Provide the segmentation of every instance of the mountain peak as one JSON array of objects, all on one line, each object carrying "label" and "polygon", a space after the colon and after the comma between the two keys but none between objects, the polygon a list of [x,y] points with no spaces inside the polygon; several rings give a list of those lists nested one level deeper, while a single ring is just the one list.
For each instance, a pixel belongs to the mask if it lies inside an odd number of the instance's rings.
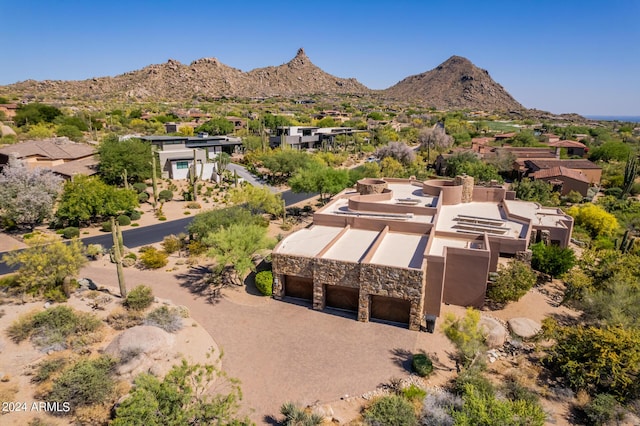
[{"label": "mountain peak", "polygon": [[395,98],[420,100],[431,106],[443,109],[513,110],[519,110],[524,108],[504,88],[492,79],[487,71],[476,66],[468,59],[463,57],[454,55],[433,69],[424,73],[408,77],[386,90],[388,95]]},{"label": "mountain peak", "polygon": [[296,54],[295,58],[307,58],[306,54],[305,53],[304,48],[300,47],[302,48],[299,48]]}]

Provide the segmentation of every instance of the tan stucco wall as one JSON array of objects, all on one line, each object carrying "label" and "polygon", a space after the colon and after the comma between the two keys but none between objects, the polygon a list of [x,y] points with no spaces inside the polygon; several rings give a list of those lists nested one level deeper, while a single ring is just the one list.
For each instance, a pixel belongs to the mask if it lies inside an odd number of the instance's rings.
[{"label": "tan stucco wall", "polygon": [[445,251],[446,264],[445,265],[444,288],[443,302],[461,306],[473,306],[478,308],[483,306],[486,292],[486,285],[490,262],[490,255],[489,251],[472,250],[447,247]]}]

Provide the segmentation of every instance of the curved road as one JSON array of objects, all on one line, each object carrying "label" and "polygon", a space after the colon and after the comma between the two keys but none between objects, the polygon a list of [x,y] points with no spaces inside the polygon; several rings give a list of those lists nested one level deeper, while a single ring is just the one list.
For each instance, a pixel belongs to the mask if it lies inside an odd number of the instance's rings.
[{"label": "curved road", "polygon": [[[130,248],[153,244],[162,241],[165,236],[185,232],[188,225],[193,219],[193,217],[184,218],[143,227],[130,229],[122,232],[124,245]],[[289,190],[281,193],[286,206],[290,206],[297,203],[318,195],[313,193],[294,193]],[[100,244],[109,248],[112,244],[112,239],[111,234],[105,234],[81,239],[85,245],[92,244]],[[12,268],[0,261],[0,276],[14,271],[17,268]]]}]

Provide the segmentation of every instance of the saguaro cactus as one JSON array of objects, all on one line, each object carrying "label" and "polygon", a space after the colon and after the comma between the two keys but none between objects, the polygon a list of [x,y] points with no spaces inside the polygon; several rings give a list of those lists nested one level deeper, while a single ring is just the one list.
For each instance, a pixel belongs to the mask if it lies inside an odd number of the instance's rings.
[{"label": "saguaro cactus", "polygon": [[154,211],[155,211],[157,207],[158,195],[157,180],[156,173],[156,163],[155,152],[153,152],[152,155],[152,179],[153,201],[153,205]]},{"label": "saguaro cactus", "polygon": [[124,298],[126,297],[127,293],[123,269],[122,258],[122,253],[123,249],[122,242],[122,236],[118,222],[116,221],[114,217],[111,217],[111,228],[113,244],[113,259],[116,264],[118,280],[121,297]]}]

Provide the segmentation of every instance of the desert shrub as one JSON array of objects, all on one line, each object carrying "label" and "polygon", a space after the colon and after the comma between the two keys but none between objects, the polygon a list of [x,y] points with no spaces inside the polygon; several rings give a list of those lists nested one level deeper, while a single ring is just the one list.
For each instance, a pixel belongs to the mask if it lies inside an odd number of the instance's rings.
[{"label": "desert shrub", "polygon": [[496,303],[503,304],[512,301],[517,301],[523,296],[535,285],[537,277],[535,273],[531,270],[530,266],[521,261],[515,260],[510,261],[506,267],[499,267],[498,276],[495,282],[489,285],[487,292],[487,297]]},{"label": "desert shrub", "polygon": [[402,396],[410,401],[419,400],[423,400],[426,395],[426,391],[412,383],[410,386],[402,389]]},{"label": "desert shrub", "polygon": [[124,226],[132,224],[131,223],[131,219],[129,216],[125,215],[121,215],[117,217],[117,221],[120,226]]},{"label": "desert shrub", "polygon": [[177,310],[168,308],[167,306],[161,306],[148,314],[143,323],[147,325],[158,327],[168,332],[173,333],[178,331],[183,328],[183,323],[181,313]]},{"label": "desert shrub", "polygon": [[164,216],[159,216],[158,219],[160,221],[165,221],[168,219]]},{"label": "desert shrub", "polygon": [[102,245],[98,244],[89,244],[86,248],[85,252],[87,256],[92,257],[90,258],[96,259],[96,258],[104,253],[104,249]]},{"label": "desert shrub", "polygon": [[84,346],[87,342],[87,336],[96,331],[102,326],[102,322],[95,316],[88,313],[78,312],[67,306],[57,306],[38,313],[29,313],[20,317],[8,328],[8,336],[17,343],[30,337],[34,345],[44,350],[52,349],[57,350],[65,349],[69,347]]},{"label": "desert shrub", "polygon": [[69,239],[79,237],[80,233],[79,229],[76,227],[67,227],[62,230],[62,235],[65,239]]},{"label": "desert shrub", "polygon": [[566,196],[566,201],[570,203],[576,204],[581,202],[583,198],[582,194],[574,190],[571,190]]},{"label": "desert shrub", "polygon": [[454,420],[451,414],[454,410],[461,410],[463,402],[460,397],[452,393],[445,391],[438,391],[430,390],[423,400],[423,406],[420,420],[420,424],[424,426],[454,426]]},{"label": "desert shrub", "polygon": [[109,221],[104,221],[106,222],[102,222],[101,226],[101,230],[105,232],[111,232],[112,230],[111,222]]},{"label": "desert shrub", "polygon": [[61,375],[54,381],[53,386],[50,392],[47,396],[47,400],[61,403],[68,402],[72,411],[80,407],[103,403],[111,396],[115,383],[111,375],[111,371],[115,364],[115,361],[108,357],[104,356],[96,359],[82,359],[63,371]]},{"label": "desert shrub", "polygon": [[261,271],[256,274],[255,279],[255,283],[257,288],[263,295],[268,296],[272,296],[273,275],[271,271]]},{"label": "desert shrub", "polygon": [[35,368],[35,372],[31,379],[32,382],[36,383],[40,383],[45,381],[52,377],[56,373],[62,370],[69,362],[67,358],[63,357],[56,357],[58,358],[47,359],[39,363]]},{"label": "desert shrub", "polygon": [[374,401],[364,412],[364,419],[366,424],[376,426],[396,425],[411,426],[417,425],[417,419],[414,413],[414,409],[411,403],[402,397],[395,395],[391,395],[382,397]]},{"label": "desert shrub", "polygon": [[149,307],[153,303],[154,299],[153,293],[151,288],[147,286],[143,285],[138,285],[128,292],[124,302],[124,305],[129,309],[141,311]]},{"label": "desert shrub", "polygon": [[163,190],[158,194],[158,198],[160,202],[164,202],[171,201],[173,198],[173,192],[169,190]]},{"label": "desert shrub", "polygon": [[148,201],[150,197],[148,193],[146,192],[140,192],[137,197],[140,204],[144,203]]},{"label": "desert shrub", "polygon": [[138,220],[141,218],[141,214],[139,211],[135,210],[132,211],[128,213],[128,215],[131,220],[131,221]]},{"label": "desert shrub", "polygon": [[615,397],[609,394],[598,394],[583,408],[587,425],[597,426],[609,424],[612,420],[616,420],[616,424],[623,420],[624,416],[624,412]]},{"label": "desert shrub", "polygon": [[183,240],[174,235],[169,235],[164,238],[162,244],[164,251],[169,254],[173,253],[178,252],[182,249],[183,245]]},{"label": "desert shrub", "polygon": [[604,190],[604,194],[608,196],[613,196],[617,198],[619,198],[621,197],[623,192],[622,188],[617,187],[613,187],[611,188],[607,188]]},{"label": "desert shrub", "polygon": [[323,420],[322,416],[314,413],[311,413],[299,407],[290,401],[281,406],[280,411],[284,418],[281,424],[284,426],[317,426],[322,424]]},{"label": "desert shrub", "polygon": [[126,258],[131,259],[135,261],[136,259],[137,261],[137,255],[133,252],[129,252],[123,257]]},{"label": "desert shrub", "polygon": [[427,355],[422,353],[418,353],[413,355],[412,362],[412,370],[422,377],[426,377],[433,372],[433,365],[431,359]]},{"label": "desert shrub", "polygon": [[195,256],[197,256],[203,254],[208,250],[207,246],[203,243],[199,241],[191,241],[188,245],[188,250],[190,255]]},{"label": "desert shrub", "polygon": [[152,269],[156,269],[164,267],[168,262],[168,257],[167,253],[163,252],[152,247],[140,254],[140,261],[145,268]]},{"label": "desert shrub", "polygon": [[62,303],[68,299],[68,295],[59,287],[51,288],[45,290],[42,296],[45,300],[53,302]]},{"label": "desert shrub", "polygon": [[129,311],[119,308],[115,309],[107,316],[106,321],[110,326],[116,330],[125,330],[125,329],[140,325],[143,323],[143,318],[141,313],[137,311]]},{"label": "desert shrub", "polygon": [[186,204],[186,208],[191,209],[200,209],[201,207],[200,203],[196,202],[189,202]]},{"label": "desert shrub", "polygon": [[453,389],[456,394],[463,395],[465,390],[465,386],[470,385],[472,386],[481,393],[485,395],[494,396],[495,394],[495,390],[493,384],[483,375],[479,369],[468,369],[463,371],[455,378]]},{"label": "desert shrub", "polygon": [[531,246],[532,254],[532,259],[531,264],[532,268],[555,277],[562,275],[574,266],[575,262],[575,254],[571,248],[563,248],[553,245],[546,246],[543,242],[534,244]]},{"label": "desert shrub", "polygon": [[144,192],[147,188],[147,187],[146,183],[140,182],[139,182],[132,185],[133,189],[138,193],[140,193]]}]

